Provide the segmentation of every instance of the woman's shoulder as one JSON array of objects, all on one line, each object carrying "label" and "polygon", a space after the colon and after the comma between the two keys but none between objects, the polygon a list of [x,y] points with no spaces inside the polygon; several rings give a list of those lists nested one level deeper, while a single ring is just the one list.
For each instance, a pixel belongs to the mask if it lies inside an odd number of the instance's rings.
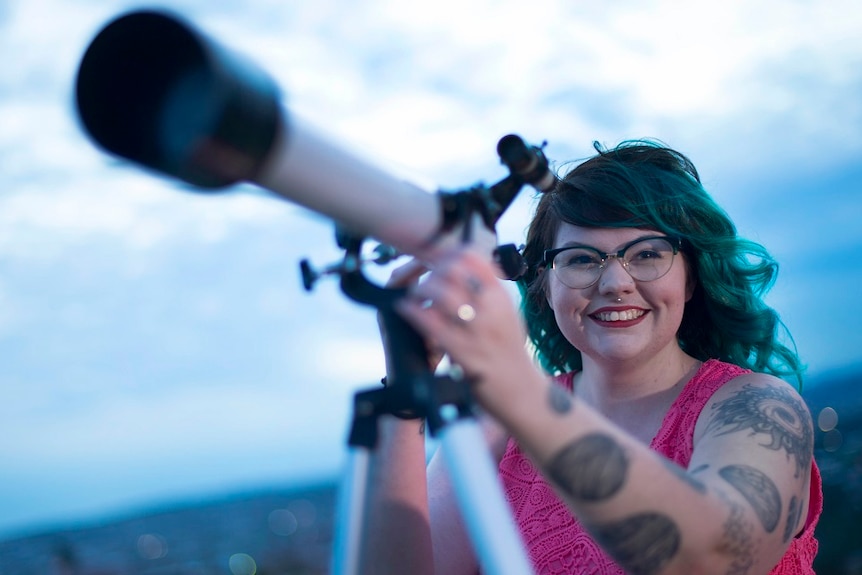
[{"label": "woman's shoulder", "polygon": [[733,375],[715,389],[708,399],[696,425],[695,435],[700,436],[707,428],[740,429],[746,425],[754,431],[762,432],[768,429],[772,429],[809,435],[806,431],[812,427],[811,417],[806,403],[794,386],[788,382],[774,375],[738,368],[739,372]]},{"label": "woman's shoulder", "polygon": [[709,381],[722,385],[735,378],[751,373],[751,370],[742,367],[735,364],[715,359],[709,359],[703,362],[693,378],[699,382]]},{"label": "woman's shoulder", "polygon": [[785,380],[771,374],[753,371],[729,364],[723,364],[730,367],[727,373],[730,377],[719,386],[712,395],[709,403],[715,403],[725,401],[729,398],[741,395],[754,398],[780,397],[788,401],[799,402],[804,402],[795,387]]}]

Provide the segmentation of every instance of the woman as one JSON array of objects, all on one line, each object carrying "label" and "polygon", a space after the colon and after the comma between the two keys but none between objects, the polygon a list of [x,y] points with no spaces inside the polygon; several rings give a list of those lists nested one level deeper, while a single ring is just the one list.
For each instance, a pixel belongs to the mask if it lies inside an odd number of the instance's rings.
[{"label": "woman", "polygon": [[[523,322],[487,258],[466,248],[434,263],[434,272],[413,287],[398,311],[429,341],[433,342],[469,375],[477,403],[490,415],[489,442],[500,463],[500,476],[536,573],[744,573],[809,574],[817,546],[813,533],[822,505],[819,474],[812,458],[812,421],[803,400],[782,377],[802,378],[798,355],[779,340],[780,320],[761,298],[773,282],[777,267],[762,246],[738,238],[734,225],[703,189],[694,165],[682,154],[656,143],[637,141],[602,151],[567,174],[554,191],[541,196],[523,253],[529,269],[521,281]],[[366,556],[369,572],[475,574],[479,567],[459,519],[448,478],[435,456],[425,474],[423,442],[417,421],[387,421],[378,456],[375,501]],[[395,275],[396,283],[414,281],[421,269],[415,264]],[[526,350],[527,338],[534,344],[535,358]]]}]

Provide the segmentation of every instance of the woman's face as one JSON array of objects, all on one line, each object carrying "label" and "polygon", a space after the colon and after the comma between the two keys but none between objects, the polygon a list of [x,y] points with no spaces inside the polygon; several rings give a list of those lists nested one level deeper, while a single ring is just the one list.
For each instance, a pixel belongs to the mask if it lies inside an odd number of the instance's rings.
[{"label": "woman's face", "polygon": [[[608,260],[597,282],[587,288],[577,289],[566,286],[557,278],[554,270],[547,270],[547,298],[562,333],[585,357],[600,363],[604,361],[646,360],[657,356],[670,346],[678,347],[676,335],[682,320],[685,303],[690,299],[694,286],[690,279],[684,258],[679,252],[673,259],[672,267],[663,277],[647,282],[634,280],[618,261]],[[573,245],[589,246],[613,255],[627,244],[642,237],[663,235],[655,230],[631,228],[588,228],[562,223],[556,237],[555,248]]]}]

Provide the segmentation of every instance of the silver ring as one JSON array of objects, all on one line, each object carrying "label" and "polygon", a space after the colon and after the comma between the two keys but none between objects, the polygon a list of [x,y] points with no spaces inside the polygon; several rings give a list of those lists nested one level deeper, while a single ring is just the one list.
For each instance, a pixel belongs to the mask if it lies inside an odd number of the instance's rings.
[{"label": "silver ring", "polygon": [[465,303],[460,305],[457,309],[456,314],[458,318],[463,322],[468,323],[474,320],[476,316],[476,312],[474,307],[469,304]]}]

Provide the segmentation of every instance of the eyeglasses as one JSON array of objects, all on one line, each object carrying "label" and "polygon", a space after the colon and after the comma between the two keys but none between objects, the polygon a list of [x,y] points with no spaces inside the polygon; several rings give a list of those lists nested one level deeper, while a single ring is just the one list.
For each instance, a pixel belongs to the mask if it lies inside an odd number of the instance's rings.
[{"label": "eyeglasses", "polygon": [[544,251],[542,265],[551,267],[559,280],[565,285],[574,289],[581,289],[589,287],[596,283],[610,260],[617,259],[630,276],[635,280],[645,282],[656,280],[667,274],[672,265],[674,257],[681,248],[681,239],[667,236],[651,236],[637,239],[625,245],[617,253],[609,254],[589,246],[568,246]]}]

